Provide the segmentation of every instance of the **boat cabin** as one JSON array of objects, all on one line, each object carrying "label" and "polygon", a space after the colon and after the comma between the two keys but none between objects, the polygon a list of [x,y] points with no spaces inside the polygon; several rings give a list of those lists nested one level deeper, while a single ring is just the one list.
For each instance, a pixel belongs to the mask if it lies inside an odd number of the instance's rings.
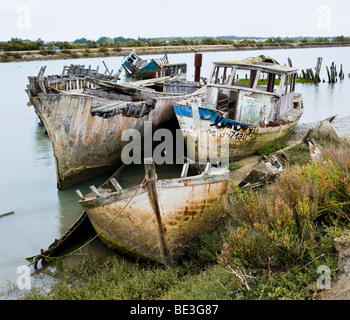
[{"label": "boat cabin", "polygon": [[297,76],[297,69],[287,66],[280,65],[276,63],[270,63],[251,60],[242,60],[244,61],[220,62],[215,62],[209,78],[204,101],[202,101],[202,107],[222,111],[227,118],[238,121],[252,124],[257,126],[272,124],[280,115],[284,114],[294,107],[293,102],[296,78]]}]

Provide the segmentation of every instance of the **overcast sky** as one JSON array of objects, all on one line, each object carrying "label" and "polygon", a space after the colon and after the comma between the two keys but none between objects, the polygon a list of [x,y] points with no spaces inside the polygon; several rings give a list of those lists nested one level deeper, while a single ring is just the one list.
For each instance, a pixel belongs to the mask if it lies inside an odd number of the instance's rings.
[{"label": "overcast sky", "polygon": [[185,37],[194,36],[223,36],[227,35],[267,37],[324,36],[350,35],[350,0],[321,1],[311,0],[275,1],[253,0],[238,1],[230,0],[178,0],[172,1],[162,0],[93,0],[29,0],[0,0],[0,41],[6,41],[14,37],[33,40],[40,38],[45,41],[71,41],[84,37],[91,40],[97,40],[100,36],[115,37],[120,36],[134,38],[143,37],[147,38],[177,36]]}]

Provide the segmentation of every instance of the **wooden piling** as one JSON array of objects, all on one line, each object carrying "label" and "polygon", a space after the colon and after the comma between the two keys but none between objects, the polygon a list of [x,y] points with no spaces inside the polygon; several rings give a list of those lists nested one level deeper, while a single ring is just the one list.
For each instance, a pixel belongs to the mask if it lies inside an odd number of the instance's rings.
[{"label": "wooden piling", "polygon": [[331,77],[330,72],[328,66],[326,66],[327,74],[328,78],[328,82],[331,83]]},{"label": "wooden piling", "polygon": [[339,79],[342,80],[344,79],[343,65],[341,64],[340,64]]},{"label": "wooden piling", "polygon": [[329,76],[330,81],[329,79],[330,84],[331,83],[335,83],[336,81],[336,67],[334,62],[333,61],[330,67]]},{"label": "wooden piling", "polygon": [[321,69],[322,61],[322,57],[318,57],[317,60],[317,62],[315,72],[315,82],[321,82],[320,76],[319,76]]}]

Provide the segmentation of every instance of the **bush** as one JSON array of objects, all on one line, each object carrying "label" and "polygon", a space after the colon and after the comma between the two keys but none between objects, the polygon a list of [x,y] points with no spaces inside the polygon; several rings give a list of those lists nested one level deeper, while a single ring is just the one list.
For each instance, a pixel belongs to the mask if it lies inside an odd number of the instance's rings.
[{"label": "bush", "polygon": [[68,49],[63,49],[62,48],[61,53],[66,54],[70,54],[68,55],[72,54],[72,51]]},{"label": "bush", "polygon": [[99,52],[105,55],[109,55],[109,49],[105,47],[100,47],[98,50]]},{"label": "bush", "polygon": [[[242,265],[251,268],[257,268],[276,267],[280,268],[291,267],[298,263],[305,263],[313,259],[324,250],[324,244],[320,240],[324,231],[322,227],[348,223],[350,210],[350,179],[348,173],[348,164],[350,153],[347,153],[347,161],[345,161],[346,155],[338,156],[344,152],[341,147],[338,151],[332,149],[333,160],[324,163],[310,162],[305,167],[295,166],[291,167],[287,166],[276,183],[268,188],[266,192],[249,190],[244,191],[232,185],[233,193],[230,199],[233,218],[237,220],[239,226],[231,231],[229,239],[225,244],[220,262],[224,264]],[[342,167],[339,162],[343,163]]]},{"label": "bush", "polygon": [[45,56],[50,55],[54,55],[57,53],[53,50],[49,49],[44,49],[46,50],[40,50],[39,53],[40,54]]}]

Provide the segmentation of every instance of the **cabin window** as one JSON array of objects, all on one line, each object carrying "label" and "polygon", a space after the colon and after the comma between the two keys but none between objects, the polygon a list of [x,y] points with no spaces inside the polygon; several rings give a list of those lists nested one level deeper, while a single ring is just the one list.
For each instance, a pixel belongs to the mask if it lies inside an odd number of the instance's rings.
[{"label": "cabin window", "polygon": [[251,88],[253,87],[257,72],[256,70],[250,70],[238,68],[235,71],[234,77],[233,80],[232,85],[237,86]]},{"label": "cabin window", "polygon": [[257,89],[263,91],[270,92],[268,93],[273,93],[277,91],[277,88],[280,83],[280,75],[270,72],[261,72],[260,75],[257,85]]},{"label": "cabin window", "polygon": [[276,74],[272,73],[265,72],[258,70],[237,69],[235,73],[234,78],[232,85],[237,86],[255,89],[269,92],[274,93],[276,85],[280,84],[280,76]]},{"label": "cabin window", "polygon": [[214,71],[212,75],[212,78],[210,82],[216,84],[227,84],[232,72],[232,67],[217,67],[219,66],[215,67]]}]

